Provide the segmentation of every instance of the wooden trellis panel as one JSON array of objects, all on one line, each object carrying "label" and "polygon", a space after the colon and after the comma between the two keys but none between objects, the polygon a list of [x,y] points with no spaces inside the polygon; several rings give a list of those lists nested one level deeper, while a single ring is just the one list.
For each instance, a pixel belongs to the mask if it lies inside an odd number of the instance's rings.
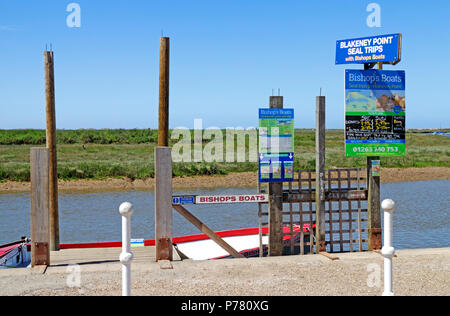
[{"label": "wooden trellis panel", "polygon": [[[365,178],[366,172],[362,169],[350,168],[352,169],[331,169],[326,171],[325,180],[326,185],[325,192],[325,211],[326,241],[327,251],[331,253],[335,252],[362,251],[368,249],[367,242],[368,237],[367,218],[367,191]],[[307,230],[316,224],[315,195],[315,172],[311,170],[295,170],[295,182],[285,184],[283,192],[283,217],[284,254],[307,254],[315,252],[315,234]],[[264,234],[262,228],[268,226],[268,217],[267,206],[258,203],[258,211],[260,231],[260,256],[267,252],[267,247],[263,241],[268,234]],[[262,193],[261,187],[258,185],[258,192]]]}]

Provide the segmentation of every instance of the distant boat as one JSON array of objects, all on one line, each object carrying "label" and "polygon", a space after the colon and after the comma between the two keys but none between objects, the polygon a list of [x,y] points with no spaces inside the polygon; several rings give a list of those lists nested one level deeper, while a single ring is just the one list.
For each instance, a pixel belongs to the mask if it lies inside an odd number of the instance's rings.
[{"label": "distant boat", "polygon": [[28,248],[27,244],[30,240],[24,237],[23,236],[22,240],[3,245],[0,245],[0,269],[5,268],[10,268],[27,267],[31,262],[31,257]]}]

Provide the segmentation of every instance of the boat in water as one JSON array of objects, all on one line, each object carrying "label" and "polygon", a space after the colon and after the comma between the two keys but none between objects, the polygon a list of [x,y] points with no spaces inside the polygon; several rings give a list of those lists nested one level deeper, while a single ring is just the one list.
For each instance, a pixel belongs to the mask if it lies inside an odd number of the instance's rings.
[{"label": "boat in water", "polygon": [[[181,259],[204,260],[210,260],[232,258],[230,254],[207,236],[206,234],[191,235],[178,237],[174,237],[172,241],[174,247]],[[217,232],[216,234],[219,236],[232,247],[246,257],[260,257],[260,239],[259,228],[248,228],[246,229],[240,229]],[[300,234],[300,225],[294,225],[292,237],[294,242],[298,244],[302,235],[304,239],[304,253],[310,253],[310,248],[309,243],[312,233],[309,224],[303,224],[303,234]],[[61,249],[98,248],[106,248],[121,247],[121,242],[102,242],[98,243],[83,243],[61,244]],[[291,242],[290,227],[283,227],[284,239],[284,254],[300,254],[300,246],[293,247],[294,252],[292,252]],[[263,236],[269,232],[267,227],[263,227],[262,232],[263,256],[267,255],[268,247],[268,236]],[[141,242],[132,242],[132,244],[139,244],[142,246],[155,246],[155,239],[150,240],[141,240]],[[315,225],[312,226],[314,231]]]},{"label": "boat in water", "polygon": [[[181,259],[204,260],[210,260],[232,258],[230,254],[207,236],[206,234],[198,234],[173,238],[173,246]],[[263,227],[261,236],[259,228],[252,228],[223,231],[215,233],[219,236],[232,247],[247,258],[260,256],[260,250],[263,250],[263,256],[267,255],[268,249],[268,236],[264,236],[268,233],[268,227]],[[23,236],[22,240],[4,245],[0,245],[0,268],[11,268],[28,267],[31,261],[30,240]],[[294,242],[298,245],[302,235],[304,239],[304,253],[309,253],[310,249],[309,242],[312,234],[309,223],[302,226],[303,235],[299,225],[294,225],[292,235],[289,227],[283,227],[284,254],[300,254],[300,246],[291,247],[291,238],[294,238]],[[121,242],[101,242],[97,243],[64,243],[60,245],[60,249],[101,248],[118,248],[122,246]],[[145,240],[142,239],[141,242],[135,242],[131,245],[150,246],[155,246],[155,239]],[[263,247],[260,248],[260,240],[261,238]]]},{"label": "boat in water", "polygon": [[31,262],[31,254],[28,250],[29,248],[27,244],[31,241],[26,237],[22,237],[22,239],[5,245],[0,245],[0,269],[10,268],[27,267]]}]

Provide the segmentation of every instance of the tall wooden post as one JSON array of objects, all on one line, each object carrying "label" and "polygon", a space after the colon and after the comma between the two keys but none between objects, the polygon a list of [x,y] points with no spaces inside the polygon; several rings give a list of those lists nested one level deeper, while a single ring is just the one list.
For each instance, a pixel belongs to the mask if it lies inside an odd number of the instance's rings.
[{"label": "tall wooden post", "polygon": [[31,221],[30,225],[31,231],[31,266],[46,266],[50,265],[50,257],[49,240],[50,236],[49,221],[49,149],[45,148],[32,148],[30,153],[31,177],[31,212],[30,217]]},{"label": "tall wooden post", "polygon": [[[378,250],[382,248],[382,234],[381,223],[380,190],[380,176],[373,176],[372,169],[372,160],[380,160],[380,156],[373,156],[371,157],[367,157],[367,176],[368,198],[368,226],[369,230],[368,237],[368,242],[369,250]],[[378,63],[378,69],[382,71],[382,63]]]},{"label": "tall wooden post", "polygon": [[158,146],[168,146],[169,142],[169,80],[170,48],[170,39],[167,37],[161,37],[160,40],[160,62],[159,85],[159,117],[158,140]]},{"label": "tall wooden post", "polygon": [[58,251],[60,248],[59,223],[58,198],[58,186],[57,163],[56,132],[55,100],[54,77],[54,55],[52,51],[44,51],[44,59],[46,103],[46,145],[49,150],[49,160],[50,164],[49,173],[49,184],[50,232],[50,251]]},{"label": "tall wooden post", "polygon": [[172,164],[171,150],[169,147],[169,84],[170,40],[167,36],[160,38],[160,62],[159,85],[159,114],[158,137],[158,146],[155,150],[155,221],[156,257],[157,261],[162,260],[173,260],[172,237]]},{"label": "tall wooden post", "polygon": [[325,230],[325,129],[325,96],[318,96],[316,99],[316,189],[315,193],[316,207],[316,253],[326,251]]},{"label": "tall wooden post", "polygon": [[156,251],[156,260],[168,260],[172,261],[173,257],[172,240],[172,164],[171,149],[168,147],[156,147],[155,150],[155,229]]},{"label": "tall wooden post", "polygon": [[[283,217],[282,213],[283,209],[282,199],[283,191],[283,183],[269,183],[269,243],[268,252],[269,256],[281,256],[283,253]],[[283,96],[270,96],[270,108],[283,108]]]}]

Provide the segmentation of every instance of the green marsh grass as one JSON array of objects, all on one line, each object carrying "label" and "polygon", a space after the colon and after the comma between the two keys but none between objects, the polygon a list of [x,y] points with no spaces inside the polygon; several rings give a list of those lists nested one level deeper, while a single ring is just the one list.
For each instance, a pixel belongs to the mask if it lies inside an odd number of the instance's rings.
[{"label": "green marsh grass", "polygon": [[[58,177],[65,180],[76,179],[104,179],[112,177],[116,178],[143,179],[154,177],[154,163],[153,156],[157,138],[157,131],[148,129],[135,130],[57,130]],[[31,147],[45,146],[45,131],[39,130],[0,130],[0,181],[30,181],[29,155]],[[421,134],[412,131],[407,133],[407,154],[403,157],[381,157],[382,166],[400,168],[438,166],[450,167],[450,141],[448,137]],[[257,171],[258,164],[254,162],[239,162],[227,163],[223,162],[199,163],[173,163],[173,174],[177,176],[187,176],[225,174],[232,172]],[[366,167],[366,158],[349,158],[344,156],[344,130],[327,130],[326,137],[326,168],[343,167]],[[295,137],[295,168],[308,169],[315,169],[315,137],[314,130],[303,130],[297,129]],[[206,145],[209,141],[204,141],[202,145]]]}]

